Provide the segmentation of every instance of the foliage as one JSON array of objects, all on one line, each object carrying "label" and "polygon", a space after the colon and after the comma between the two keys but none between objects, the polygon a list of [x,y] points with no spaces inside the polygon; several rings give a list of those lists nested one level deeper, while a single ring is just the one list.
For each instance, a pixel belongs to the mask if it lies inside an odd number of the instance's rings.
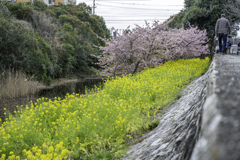
[{"label": "foliage", "polygon": [[0,6],[0,18],[4,18],[3,17],[8,18],[12,15],[11,14],[8,9],[5,5],[7,2],[3,1],[1,1]]},{"label": "foliage", "polygon": [[10,11],[17,19],[21,20],[25,20],[29,19],[31,14],[33,10],[33,7],[25,3],[17,2],[15,3],[7,3],[7,6]]},{"label": "foliage", "polygon": [[[70,66],[72,66],[72,72],[77,74],[90,73],[95,73],[97,68],[100,68],[95,64],[98,60],[91,55],[98,55],[100,52],[98,48],[93,46],[103,46],[104,42],[97,37],[105,37],[110,38],[110,33],[105,24],[103,18],[96,15],[90,15],[92,9],[84,3],[81,3],[77,5],[61,5],[58,7],[54,6],[50,6],[48,11],[53,17],[59,18],[61,24],[62,24],[64,32],[64,38],[63,43],[73,46],[73,52],[72,57],[67,58],[73,59]],[[65,60],[59,60],[62,62]]]},{"label": "foliage", "polygon": [[177,14],[172,16],[167,20],[170,21],[168,26],[171,28],[180,28],[184,25],[183,24],[182,20],[185,14],[186,10],[182,10]]},{"label": "foliage", "polygon": [[154,67],[165,62],[167,60],[183,58],[190,58],[199,56],[202,54],[207,54],[208,52],[207,40],[206,33],[205,31],[201,31],[196,27],[189,26],[189,27],[186,31],[183,27],[179,29],[172,29],[167,27],[169,23],[159,24],[157,21],[151,28],[147,23],[145,28],[138,26],[130,33],[126,29],[123,34],[123,35],[111,40],[105,40],[106,46],[100,48],[103,50],[102,54],[98,56],[100,65],[103,69],[102,75],[116,74],[121,68],[121,73],[134,74],[139,65],[140,69]]},{"label": "foliage", "polygon": [[28,74],[35,75],[39,81],[52,81],[47,77],[47,72],[49,64],[51,63],[46,54],[50,54],[52,51],[50,47],[39,35],[35,33],[30,24],[24,21],[20,21],[15,19],[8,19],[0,18],[1,25],[0,26],[0,35],[1,39],[0,44],[0,52],[1,72],[5,70],[20,70]]},{"label": "foliage", "polygon": [[234,35],[239,28],[237,24],[240,22],[239,9],[240,2],[236,0],[223,1],[221,0],[185,0],[185,10],[174,16],[177,18],[174,23],[171,23],[172,26],[179,27],[178,23],[179,24],[183,24],[187,29],[189,23],[192,25],[197,26],[201,30],[205,30],[207,31],[207,35],[209,39],[209,48],[212,53],[214,45],[215,26],[217,19],[219,19],[221,14],[224,13],[226,14],[226,18],[229,19],[230,23],[232,27],[232,34]]},{"label": "foliage", "polygon": [[107,80],[104,84],[103,89],[97,88],[83,97],[76,94],[67,95],[65,99],[56,98],[53,100],[44,98],[38,99],[37,103],[32,103],[25,107],[19,107],[14,116],[10,114],[4,113],[9,116],[0,128],[0,155],[1,159],[65,159],[69,158],[80,159],[117,159],[121,157],[123,152],[122,150],[136,134],[139,134],[143,128],[150,128],[156,126],[157,122],[150,122],[157,117],[154,115],[165,105],[174,101],[177,97],[179,92],[193,79],[202,74],[208,69],[209,63],[209,58],[204,60],[196,59],[187,60],[169,61],[162,65],[153,69],[146,70],[134,76],[129,76]]},{"label": "foliage", "polygon": [[84,3],[80,3],[76,6],[77,10],[81,11],[86,12],[89,14],[91,14],[92,10],[90,6],[88,6]]},{"label": "foliage", "polygon": [[[90,27],[93,31],[95,33],[99,36],[109,38],[110,36],[110,31],[107,29],[104,21],[103,18],[96,15],[91,15],[91,8],[84,3],[80,3],[77,5],[61,5],[58,7],[54,6],[50,6],[49,8],[52,12],[48,11],[51,13],[56,17],[59,17],[60,15],[75,16],[82,22],[88,22],[90,23]],[[76,27],[78,26],[73,26]]]},{"label": "foliage", "polygon": [[[207,0],[197,0],[194,4],[194,5],[189,8],[185,15],[183,19],[183,23],[189,22],[194,25],[196,25],[201,29],[206,29],[208,34],[209,39],[211,40],[210,43],[210,51],[213,51],[214,43],[215,30],[215,26],[217,19],[219,19],[221,14],[224,13],[226,13],[226,18],[230,20],[231,19],[233,15],[230,14],[229,10],[231,10],[230,1],[212,0],[211,1]],[[230,21],[231,26],[234,26],[234,23],[239,23],[238,22],[236,18],[235,21]],[[232,2],[236,0],[231,0]]]},{"label": "foliage", "polygon": [[33,4],[37,10],[43,11],[48,8],[47,7],[47,6],[43,0],[33,0]]},{"label": "foliage", "polygon": [[189,7],[193,6],[196,1],[197,0],[185,0],[184,3],[186,9],[191,8]]},{"label": "foliage", "polygon": [[[69,71],[68,74],[72,73],[71,70],[73,68],[72,65],[69,65],[62,64],[62,58],[61,60],[63,53],[65,56],[63,57],[69,59],[68,55],[69,55],[68,51],[64,49],[64,44],[61,40],[62,36],[63,37],[61,29],[55,22],[54,24],[54,18],[45,14],[45,13],[34,10],[33,11],[31,15],[31,23],[33,28],[35,32],[37,32],[42,39],[47,43],[52,50],[52,52],[47,55],[51,62],[49,70],[47,74],[52,77],[63,77],[67,75],[63,71],[64,69]],[[68,68],[63,68],[61,67],[66,67],[68,66]]]},{"label": "foliage", "polygon": [[232,25],[235,23],[239,23],[240,17],[236,17],[235,13],[231,12],[232,8],[235,8],[234,4],[235,5],[240,5],[239,1],[233,0],[226,1],[216,0],[185,0],[185,7],[186,11],[183,20],[182,18],[182,22],[186,24],[189,22],[193,25],[194,25],[198,26],[201,30],[206,29],[208,33],[213,34],[214,32],[215,23],[222,13],[226,13],[226,18],[230,19],[229,20]]},{"label": "foliage", "polygon": [[91,8],[84,3],[77,5],[70,5],[48,6],[41,0],[34,0],[32,5],[29,3],[9,3],[5,2],[0,4],[0,51],[0,73],[1,73],[9,69],[20,70],[29,75],[35,75],[37,80],[42,81],[49,84],[53,78],[69,77],[77,75],[82,76],[80,75],[96,74],[96,69],[100,67],[96,65],[97,59],[91,55],[98,55],[100,51],[97,46],[101,46],[105,43],[97,37],[110,37],[110,31],[107,29],[103,18],[96,15],[91,15]]}]

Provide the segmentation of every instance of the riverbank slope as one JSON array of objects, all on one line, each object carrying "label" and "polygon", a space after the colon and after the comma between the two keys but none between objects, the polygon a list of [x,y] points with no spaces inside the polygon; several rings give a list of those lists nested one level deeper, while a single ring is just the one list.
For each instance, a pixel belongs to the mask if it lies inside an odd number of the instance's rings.
[{"label": "riverbank slope", "polygon": [[162,116],[161,121],[156,129],[144,136],[144,139],[141,143],[135,144],[123,159],[127,160],[136,159],[140,159],[177,160],[227,160],[225,159],[232,160],[240,159],[240,139],[239,135],[240,127],[240,117],[239,119],[240,109],[238,106],[240,105],[239,97],[240,91],[240,56],[234,55],[221,55],[215,54],[213,61],[208,71],[202,76],[196,80],[190,85],[184,89],[183,93],[184,95]]}]

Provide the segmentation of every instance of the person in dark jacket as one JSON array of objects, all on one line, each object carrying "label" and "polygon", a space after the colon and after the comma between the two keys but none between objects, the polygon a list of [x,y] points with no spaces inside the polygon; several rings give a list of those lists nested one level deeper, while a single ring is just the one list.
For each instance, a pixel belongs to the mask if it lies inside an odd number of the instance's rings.
[{"label": "person in dark jacket", "polygon": [[[225,18],[225,14],[221,14],[221,18],[217,20],[215,27],[215,36],[219,37],[218,38],[219,44],[219,49],[220,53],[222,51],[223,54],[226,54],[226,45],[228,33],[229,35],[231,31],[230,26],[230,24],[228,20]],[[222,43],[223,40],[223,45]]]}]

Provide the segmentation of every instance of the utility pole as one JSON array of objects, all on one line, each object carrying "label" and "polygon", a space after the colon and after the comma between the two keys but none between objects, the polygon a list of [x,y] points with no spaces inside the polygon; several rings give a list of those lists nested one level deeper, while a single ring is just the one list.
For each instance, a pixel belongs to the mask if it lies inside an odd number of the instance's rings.
[{"label": "utility pole", "polygon": [[95,8],[96,8],[95,4],[95,0],[93,0],[93,16],[95,13]]}]

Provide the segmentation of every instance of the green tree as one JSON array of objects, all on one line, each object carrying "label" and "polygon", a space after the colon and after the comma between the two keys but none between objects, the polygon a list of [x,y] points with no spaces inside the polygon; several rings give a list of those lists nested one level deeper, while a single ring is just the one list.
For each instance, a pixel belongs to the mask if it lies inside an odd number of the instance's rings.
[{"label": "green tree", "polygon": [[232,27],[232,34],[234,34],[238,28],[238,25],[236,25],[240,22],[239,9],[240,1],[236,0],[230,0],[226,1],[218,0],[185,0],[185,9],[178,14],[173,17],[177,18],[171,22],[170,25],[172,27],[179,27],[179,25],[185,25],[185,27],[187,27],[189,23],[194,26],[198,26],[198,28],[202,30],[206,29],[209,40],[209,48],[212,53],[213,53],[215,29],[215,25],[217,20],[220,16],[222,13],[226,13],[226,18],[229,19],[230,23]]},{"label": "green tree", "polygon": [[80,3],[76,6],[77,10],[82,11],[84,11],[88,13],[89,14],[93,13],[92,12],[92,11],[91,7],[86,5],[86,3]]},{"label": "green tree", "polygon": [[[102,37],[110,38],[110,32],[107,28],[103,19],[103,18],[96,15],[91,15],[91,9],[85,3],[81,3],[78,5],[68,5],[52,6],[50,7],[51,11],[46,11],[53,16],[60,20],[61,25],[63,26],[64,34],[64,38],[63,42],[68,44],[72,46],[74,50],[72,55],[75,61],[72,64],[74,65],[73,72],[76,73],[84,74],[91,73],[95,73],[93,68],[97,68],[100,66],[96,65],[97,59],[94,55],[98,55],[100,52],[97,46],[103,46],[104,42],[97,37]],[[64,62],[63,60],[60,62]]]},{"label": "green tree", "polygon": [[172,28],[181,28],[183,24],[182,20],[186,12],[186,10],[182,10],[177,14],[172,16],[167,20],[171,22],[169,22],[169,27]]},{"label": "green tree", "polygon": [[[74,63],[72,63],[74,66],[73,70],[75,71],[73,72],[80,74],[87,73],[91,73],[92,70],[90,69],[93,65],[92,66],[93,59],[92,54],[96,54],[94,53],[99,51],[93,47],[93,40],[94,38],[96,42],[97,41],[97,37],[96,36],[89,26],[89,23],[80,22],[79,20],[79,26],[78,28],[74,28],[71,24],[67,23],[64,24],[65,38],[65,39],[64,43],[72,46],[73,48],[72,53],[71,55],[74,56]],[[70,51],[69,54],[70,55]]]},{"label": "green tree", "polygon": [[15,2],[17,3],[7,3],[7,6],[10,11],[17,19],[21,20],[25,20],[29,19],[33,10],[33,6],[29,5],[30,4],[19,2]]},{"label": "green tree", "polygon": [[1,39],[0,44],[0,53],[1,72],[8,69],[13,70],[20,70],[31,75],[35,75],[38,80],[49,83],[51,79],[48,74],[49,65],[51,63],[48,56],[52,51],[51,47],[37,34],[35,33],[30,24],[24,21],[20,21],[13,18],[8,18],[6,19],[2,17],[0,19],[0,35]]},{"label": "green tree", "polygon": [[[240,18],[236,19],[236,16],[228,12],[231,8],[231,3],[228,2],[237,3],[239,2],[235,0],[224,1],[220,0],[196,0],[193,6],[190,7],[186,13],[183,19],[183,23],[191,22],[190,23],[190,24],[198,26],[201,30],[206,29],[210,40],[209,43],[210,51],[213,51],[214,43],[215,29],[215,25],[218,18],[219,20],[221,13],[226,13],[226,18],[230,20],[231,26],[233,26],[237,23],[239,23]],[[232,19],[235,19],[235,21],[232,21]]]},{"label": "green tree", "polygon": [[185,0],[184,3],[186,9],[187,9],[194,5],[194,4],[196,0]]},{"label": "green tree", "polygon": [[43,11],[47,9],[47,7],[46,3],[42,0],[34,0],[33,3],[34,6],[36,10]]},{"label": "green tree", "polygon": [[14,3],[2,2],[0,6],[0,72],[1,72],[7,69],[14,69],[21,70],[28,74],[33,75],[40,81],[50,82],[52,78],[57,78],[84,74],[95,74],[96,68],[98,68],[96,55],[100,54],[99,46],[103,46],[104,42],[100,38],[110,38],[110,31],[108,30],[102,17],[91,14],[91,8],[84,3],[80,3],[79,5],[65,5],[61,4],[57,6],[46,6],[42,0],[33,0],[34,4],[28,3]]}]

